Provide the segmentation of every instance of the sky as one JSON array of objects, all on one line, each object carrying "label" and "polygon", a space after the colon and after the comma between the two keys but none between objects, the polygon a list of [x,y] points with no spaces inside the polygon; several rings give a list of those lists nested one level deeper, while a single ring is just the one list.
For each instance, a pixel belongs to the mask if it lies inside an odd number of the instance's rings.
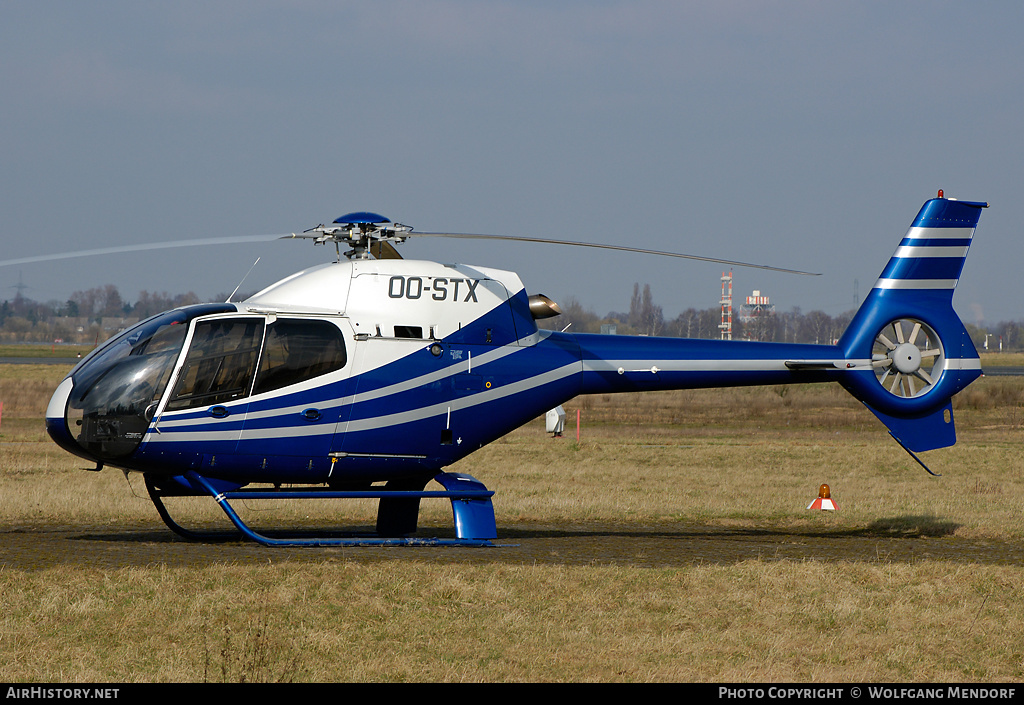
[{"label": "sky", "polygon": [[[779,308],[842,314],[866,295],[924,201],[936,194],[988,202],[953,302],[966,322],[982,325],[1024,319],[1024,300],[1016,286],[1024,254],[1016,188],[1024,186],[1024,41],[1024,2],[657,2],[648,0],[533,2],[264,0],[145,3],[7,0],[0,7],[0,174],[1,260],[113,246],[295,232],[353,211],[373,211],[420,230],[555,238],[665,250],[819,272],[815,278],[737,267],[733,292],[736,303],[757,288]],[[668,320],[687,308],[715,308],[721,295],[721,265],[554,245],[421,239],[401,245],[403,257],[495,267],[518,272],[529,292],[578,301],[598,314],[628,310],[634,283],[648,284]],[[140,251],[0,268],[0,300],[13,298],[20,282],[31,299],[64,301],[75,291],[112,283],[132,302],[140,292],[195,292],[205,301],[234,289],[259,258],[241,288],[252,292],[297,270],[331,260],[334,250],[294,241]]]}]

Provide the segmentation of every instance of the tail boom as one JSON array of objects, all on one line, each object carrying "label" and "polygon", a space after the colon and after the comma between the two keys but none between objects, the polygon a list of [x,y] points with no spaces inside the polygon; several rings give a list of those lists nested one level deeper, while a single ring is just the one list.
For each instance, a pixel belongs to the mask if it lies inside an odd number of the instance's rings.
[{"label": "tail boom", "polygon": [[952,298],[984,204],[941,198],[927,200],[837,345],[821,345],[612,336],[585,334],[552,334],[557,338],[566,337],[578,345],[582,363],[581,394],[712,387],[837,381],[872,411],[903,446],[914,453],[955,444],[951,397],[982,375],[979,356],[964,325],[952,308]]},{"label": "tail boom", "polygon": [[837,346],[647,337],[574,334],[580,348],[583,366],[582,393],[607,393],[795,383],[834,380],[841,366],[841,354]]}]

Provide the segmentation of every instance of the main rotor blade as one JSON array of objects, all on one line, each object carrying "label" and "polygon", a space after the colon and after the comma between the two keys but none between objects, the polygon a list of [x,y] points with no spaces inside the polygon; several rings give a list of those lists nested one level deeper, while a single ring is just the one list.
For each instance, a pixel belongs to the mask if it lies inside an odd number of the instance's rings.
[{"label": "main rotor blade", "polygon": [[417,232],[413,231],[401,234],[403,238],[410,237],[440,237],[466,239],[515,241],[552,244],[595,248],[681,258],[741,267],[755,268],[786,273],[820,277],[820,273],[816,273],[724,259],[677,253],[614,245],[521,236],[492,235],[463,233]]},{"label": "main rotor blade", "polygon": [[[314,238],[319,236],[294,233],[267,235],[222,237],[135,244],[34,256],[0,261],[0,267],[94,256],[185,247],[264,242],[285,239]],[[740,267],[756,268],[772,271],[811,276],[821,276],[817,273],[725,259],[615,245],[532,237],[458,233],[424,232],[408,232],[401,235],[402,239],[410,237],[442,237],[464,239],[514,241],[593,248],[681,258]],[[372,252],[378,259],[401,259],[401,255],[390,246],[386,247],[382,244],[380,252]]]},{"label": "main rotor blade", "polygon": [[224,237],[137,244],[61,253],[36,256],[0,261],[0,267],[31,263],[100,255],[116,254],[128,252],[167,249],[182,247],[245,243],[254,242],[267,242],[280,239],[291,238],[292,234]]}]

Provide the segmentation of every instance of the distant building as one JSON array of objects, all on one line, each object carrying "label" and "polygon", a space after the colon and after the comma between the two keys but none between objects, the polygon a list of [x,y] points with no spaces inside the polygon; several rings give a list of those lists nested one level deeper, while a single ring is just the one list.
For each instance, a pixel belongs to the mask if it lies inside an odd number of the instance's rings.
[{"label": "distant building", "polygon": [[762,341],[772,340],[773,320],[775,312],[775,306],[771,303],[770,298],[759,290],[754,290],[750,296],[745,297],[745,301],[740,307],[740,319],[744,326],[744,332],[747,339]]}]

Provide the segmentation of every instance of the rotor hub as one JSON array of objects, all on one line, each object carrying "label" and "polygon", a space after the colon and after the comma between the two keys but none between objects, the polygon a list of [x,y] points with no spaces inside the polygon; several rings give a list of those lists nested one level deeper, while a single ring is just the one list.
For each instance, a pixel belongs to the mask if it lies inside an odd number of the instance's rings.
[{"label": "rotor hub", "polygon": [[390,243],[404,241],[413,228],[399,223],[394,223],[383,216],[369,212],[355,212],[336,218],[330,226],[322,224],[291,236],[313,239],[315,245],[321,245],[331,242],[335,243],[338,253],[339,261],[342,255],[340,247],[343,243],[352,248],[343,254],[350,259],[366,259],[372,256],[378,258],[401,258]]},{"label": "rotor hub", "polygon": [[921,350],[915,345],[909,342],[900,345],[893,351],[890,354],[893,363],[898,371],[905,374],[912,374],[920,369],[922,359]]}]

